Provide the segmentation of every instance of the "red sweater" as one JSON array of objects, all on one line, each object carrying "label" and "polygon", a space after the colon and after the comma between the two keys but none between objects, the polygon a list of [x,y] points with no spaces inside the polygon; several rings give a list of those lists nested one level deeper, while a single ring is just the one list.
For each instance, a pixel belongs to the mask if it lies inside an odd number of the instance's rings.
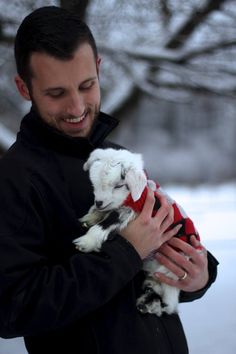
[{"label": "red sweater", "polygon": [[[176,202],[174,200],[170,200],[172,201],[171,203],[174,209],[174,221],[172,225],[171,224],[170,229],[177,225],[178,224],[182,224],[181,228],[175,236],[183,240],[188,243],[190,243],[190,237],[191,235],[195,235],[198,240],[200,241],[200,237],[191,219],[187,216],[182,208],[178,206]],[[145,202],[148,190],[148,189],[146,186],[139,200],[135,202],[132,198],[130,193],[124,203],[124,205],[129,207],[133,209],[135,212],[140,213],[142,209]],[[156,200],[153,211],[153,216],[155,215],[157,210],[159,209],[160,205],[158,194],[158,190],[160,187],[157,183],[157,188],[155,192],[154,193]],[[163,194],[162,191],[161,194]]]}]

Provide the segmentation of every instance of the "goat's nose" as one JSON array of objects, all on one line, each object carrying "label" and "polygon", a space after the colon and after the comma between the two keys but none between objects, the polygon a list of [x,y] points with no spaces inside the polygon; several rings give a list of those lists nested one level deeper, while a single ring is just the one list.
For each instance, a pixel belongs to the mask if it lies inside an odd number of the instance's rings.
[{"label": "goat's nose", "polygon": [[103,202],[101,201],[96,201],[95,203],[97,208],[100,208],[102,206]]}]

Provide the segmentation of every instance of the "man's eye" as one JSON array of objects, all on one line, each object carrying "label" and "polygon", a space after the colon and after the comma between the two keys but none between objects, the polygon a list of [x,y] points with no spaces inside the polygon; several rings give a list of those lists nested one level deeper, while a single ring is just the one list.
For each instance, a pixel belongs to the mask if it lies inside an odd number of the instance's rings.
[{"label": "man's eye", "polygon": [[90,81],[82,85],[80,89],[83,90],[87,90],[91,88],[93,87],[91,86],[93,86],[95,82],[94,81]]},{"label": "man's eye", "polygon": [[64,92],[62,91],[58,92],[54,92],[48,93],[48,96],[52,98],[59,98],[63,96]]}]

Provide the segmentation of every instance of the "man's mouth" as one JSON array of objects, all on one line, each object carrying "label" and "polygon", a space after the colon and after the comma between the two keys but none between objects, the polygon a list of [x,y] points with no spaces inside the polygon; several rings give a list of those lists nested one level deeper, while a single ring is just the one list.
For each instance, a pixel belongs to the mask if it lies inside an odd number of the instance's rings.
[{"label": "man's mouth", "polygon": [[87,115],[88,112],[84,112],[83,115],[79,116],[81,117],[69,118],[64,118],[64,120],[65,122],[74,124],[79,123],[83,121]]}]

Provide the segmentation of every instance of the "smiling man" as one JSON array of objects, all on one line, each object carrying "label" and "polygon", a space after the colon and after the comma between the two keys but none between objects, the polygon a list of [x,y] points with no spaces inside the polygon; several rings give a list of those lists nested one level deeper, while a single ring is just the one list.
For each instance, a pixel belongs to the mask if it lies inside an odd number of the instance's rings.
[{"label": "smiling man", "polygon": [[180,301],[191,301],[203,296],[216,277],[217,260],[206,250],[200,254],[197,250],[199,243],[193,236],[190,245],[174,237],[176,229],[168,230],[173,221],[173,209],[163,195],[160,200],[161,205],[156,214],[152,216],[155,200],[153,192],[149,191],[143,209],[136,219],[130,223],[122,233],[104,243],[101,252],[84,254],[77,251],[72,242],[76,238],[83,235],[85,231],[79,220],[89,209],[93,203],[93,193],[91,184],[83,165],[94,148],[119,147],[107,140],[107,136],[117,125],[117,120],[100,111],[99,65],[100,61],[93,36],[87,25],[81,21],[77,15],[57,7],[43,7],[34,11],[24,19],[17,32],[15,43],[15,55],[17,70],[15,81],[20,94],[23,98],[32,102],[32,109],[22,120],[16,142],[0,161],[0,336],[7,338],[23,336],[29,354],[188,354],[188,349],[182,325],[177,314],[159,317],[149,314],[143,315],[136,309],[136,300],[142,291],[142,260],[154,251],[159,250],[158,260],[176,274],[175,284],[169,277],[160,276],[161,281],[177,286],[181,291]]},{"label": "smiling man", "polygon": [[20,93],[24,98],[33,102],[33,106],[44,121],[53,127],[72,137],[86,137],[89,133],[93,123],[100,110],[100,91],[98,75],[100,60],[94,56],[91,46],[85,42],[75,50],[71,59],[65,60],[61,60],[45,53],[38,52],[32,53],[30,60],[31,83],[28,88],[25,82],[18,74],[15,80]]}]

